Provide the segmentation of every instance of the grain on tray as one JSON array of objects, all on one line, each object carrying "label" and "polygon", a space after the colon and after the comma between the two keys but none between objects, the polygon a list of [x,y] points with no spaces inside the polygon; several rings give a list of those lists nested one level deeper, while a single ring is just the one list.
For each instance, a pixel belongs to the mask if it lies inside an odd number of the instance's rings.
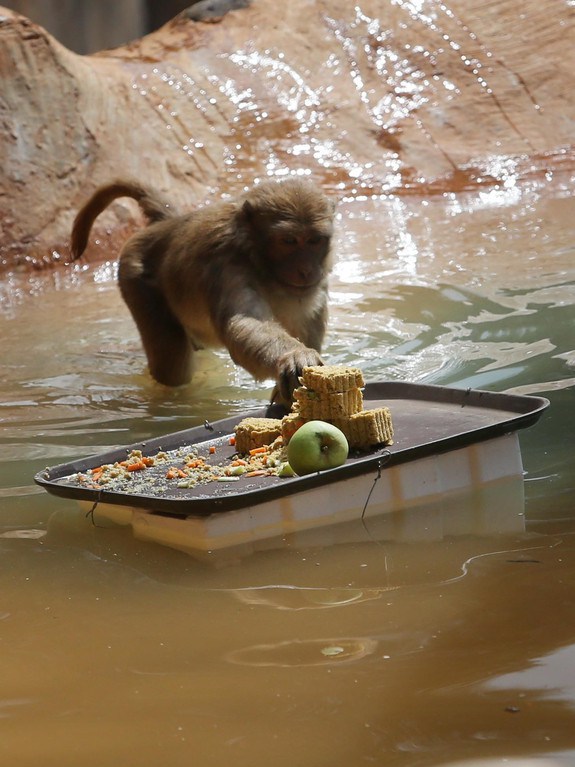
[{"label": "grain on tray", "polygon": [[157,497],[167,497],[176,492],[215,482],[233,482],[245,478],[279,475],[286,460],[283,438],[279,436],[268,445],[252,448],[243,456],[236,453],[230,456],[220,458],[218,445],[182,446],[170,451],[160,451],[154,455],[143,457],[141,451],[133,450],[125,461],[107,464],[75,474],[70,478],[73,483],[90,489],[137,495],[153,495]]}]

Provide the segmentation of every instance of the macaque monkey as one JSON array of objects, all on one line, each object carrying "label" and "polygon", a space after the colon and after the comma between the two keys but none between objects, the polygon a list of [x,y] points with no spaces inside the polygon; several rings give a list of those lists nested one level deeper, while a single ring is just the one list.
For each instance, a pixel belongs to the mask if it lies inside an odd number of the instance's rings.
[{"label": "macaque monkey", "polygon": [[227,347],[232,359],[258,379],[275,379],[281,400],[289,404],[303,366],[322,364],[320,353],[327,322],[328,273],[331,267],[330,249],[333,228],[334,204],[307,180],[289,179],[282,182],[263,182],[239,199],[212,203],[184,215],[177,215],[157,194],[135,182],[118,181],[98,189],[76,216],[70,241],[73,260],[84,252],[94,219],[115,199],[124,196],[136,199],[149,224],[126,242],[119,257],[119,288],[137,324],[152,376],[163,385],[179,386],[192,380],[194,350],[206,347]]}]

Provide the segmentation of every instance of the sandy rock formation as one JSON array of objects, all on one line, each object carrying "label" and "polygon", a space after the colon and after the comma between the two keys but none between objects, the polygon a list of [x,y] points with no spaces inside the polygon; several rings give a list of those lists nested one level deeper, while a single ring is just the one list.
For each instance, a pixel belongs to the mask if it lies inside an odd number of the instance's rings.
[{"label": "sandy rock formation", "polygon": [[[96,186],[121,175],[138,178],[165,192],[179,205],[196,205],[211,197],[236,192],[261,177],[304,170],[337,196],[416,193],[425,195],[502,184],[573,170],[574,102],[572,98],[572,73],[575,68],[574,9],[562,0],[512,0],[442,3],[377,0],[293,0],[280,6],[263,0],[253,0],[250,6],[200,21],[184,13],[156,32],[125,47],[91,56],[75,55],[26,18],[0,7],[0,268],[35,267],[67,259],[69,230],[75,211]],[[132,203],[121,200],[98,220],[88,255],[94,259],[107,259],[138,220]]]}]

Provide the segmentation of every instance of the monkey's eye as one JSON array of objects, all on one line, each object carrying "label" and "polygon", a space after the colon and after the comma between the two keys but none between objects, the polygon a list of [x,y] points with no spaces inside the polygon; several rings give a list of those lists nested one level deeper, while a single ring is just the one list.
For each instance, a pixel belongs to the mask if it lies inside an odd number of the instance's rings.
[{"label": "monkey's eye", "polygon": [[312,233],[308,238],[308,244],[312,245],[316,245],[322,242],[323,238],[322,234],[316,233]]},{"label": "monkey's eye", "polygon": [[297,244],[297,239],[295,236],[291,235],[283,235],[281,239],[282,243],[288,245],[292,246]]}]

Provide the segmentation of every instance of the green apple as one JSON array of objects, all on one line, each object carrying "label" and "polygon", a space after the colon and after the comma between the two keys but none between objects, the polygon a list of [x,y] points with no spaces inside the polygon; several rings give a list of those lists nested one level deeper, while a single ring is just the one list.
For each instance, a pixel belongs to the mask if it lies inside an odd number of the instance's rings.
[{"label": "green apple", "polygon": [[324,421],[314,420],[303,424],[290,439],[287,449],[288,462],[297,475],[303,475],[339,466],[345,463],[349,450],[348,442],[343,432],[334,425]]}]

